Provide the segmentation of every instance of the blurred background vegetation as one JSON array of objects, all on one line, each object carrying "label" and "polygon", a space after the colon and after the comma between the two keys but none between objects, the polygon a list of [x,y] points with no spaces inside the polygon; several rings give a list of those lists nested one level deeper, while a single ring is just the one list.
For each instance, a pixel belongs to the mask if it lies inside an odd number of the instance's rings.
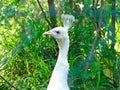
[{"label": "blurred background vegetation", "polygon": [[118,0],[0,0],[0,90],[46,90],[52,71],[55,65],[58,53],[58,48],[56,43],[54,39],[50,37],[43,37],[43,32],[47,31],[54,27],[62,25],[60,17],[61,13],[71,14],[75,16],[76,20],[75,24],[73,26],[70,31],[70,38],[71,42],[70,45],[70,49],[68,57],[69,57],[70,69],[68,77],[69,85],[72,90],[120,90],[120,1]]}]

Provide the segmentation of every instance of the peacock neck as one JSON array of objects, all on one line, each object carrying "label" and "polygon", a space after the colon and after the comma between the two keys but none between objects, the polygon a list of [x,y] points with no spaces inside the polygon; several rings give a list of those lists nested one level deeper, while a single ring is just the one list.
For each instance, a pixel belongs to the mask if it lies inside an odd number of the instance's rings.
[{"label": "peacock neck", "polygon": [[69,38],[64,38],[66,39],[58,40],[57,41],[59,48],[59,53],[58,58],[55,68],[57,70],[61,69],[59,68],[64,66],[66,68],[64,68],[67,74],[67,71],[69,67],[68,61],[67,58],[68,53],[69,49]]},{"label": "peacock neck", "polygon": [[63,40],[57,40],[57,41],[59,48],[59,52],[58,59],[52,74],[50,82],[48,86],[48,89],[46,90],[69,90],[68,82],[67,81],[67,77],[69,68],[68,59],[67,61],[67,56],[69,48],[69,39],[65,39]]},{"label": "peacock neck", "polygon": [[58,60],[61,60],[61,58],[63,62],[64,61],[66,60],[67,62],[67,57],[69,49],[69,38],[64,38],[66,39],[56,41],[58,42],[59,50]]}]

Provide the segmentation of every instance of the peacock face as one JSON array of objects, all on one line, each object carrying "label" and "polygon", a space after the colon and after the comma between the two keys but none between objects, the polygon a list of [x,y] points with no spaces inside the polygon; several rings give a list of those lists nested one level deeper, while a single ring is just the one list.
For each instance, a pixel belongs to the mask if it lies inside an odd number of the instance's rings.
[{"label": "peacock face", "polygon": [[53,29],[44,33],[44,35],[50,35],[56,39],[63,39],[68,37],[68,30],[66,28],[62,27],[57,27]]}]

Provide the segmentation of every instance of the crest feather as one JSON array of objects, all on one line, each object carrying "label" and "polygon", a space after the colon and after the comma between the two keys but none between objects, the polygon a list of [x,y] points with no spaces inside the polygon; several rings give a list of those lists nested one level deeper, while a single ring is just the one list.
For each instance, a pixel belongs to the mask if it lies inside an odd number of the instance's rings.
[{"label": "crest feather", "polygon": [[70,29],[72,27],[74,20],[75,22],[75,17],[73,15],[67,14],[62,14],[61,17],[63,25],[66,29]]}]

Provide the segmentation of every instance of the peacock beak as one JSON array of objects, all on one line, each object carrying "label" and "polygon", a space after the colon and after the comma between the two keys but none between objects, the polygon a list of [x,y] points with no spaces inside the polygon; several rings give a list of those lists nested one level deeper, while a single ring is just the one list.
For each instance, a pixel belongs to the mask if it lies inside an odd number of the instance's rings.
[{"label": "peacock beak", "polygon": [[49,35],[53,34],[49,31],[45,32],[44,31],[43,35]]}]

